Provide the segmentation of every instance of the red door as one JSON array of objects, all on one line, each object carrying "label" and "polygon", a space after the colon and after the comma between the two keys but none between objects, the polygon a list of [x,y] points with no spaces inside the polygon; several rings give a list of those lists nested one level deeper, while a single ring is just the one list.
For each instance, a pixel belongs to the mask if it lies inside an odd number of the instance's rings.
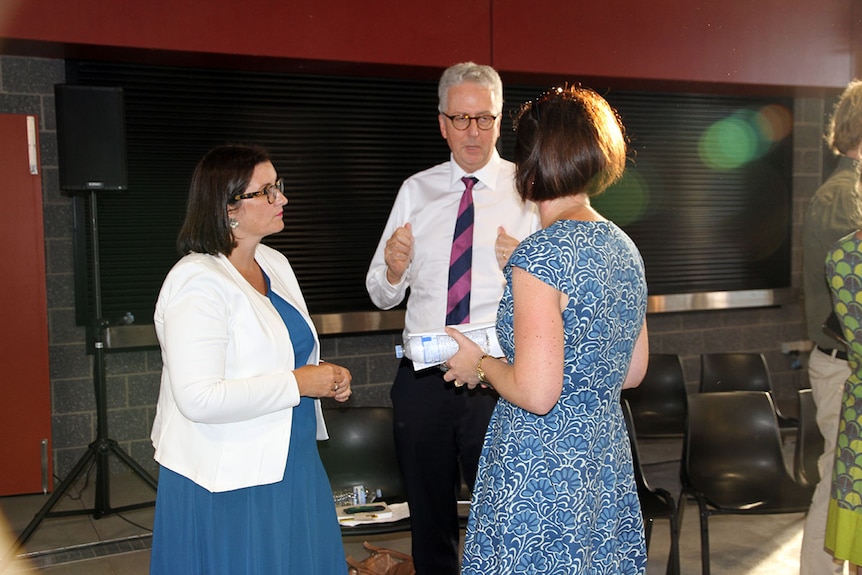
[{"label": "red door", "polygon": [[0,293],[5,300],[0,306],[0,436],[0,495],[35,493],[51,490],[51,411],[48,354],[48,335],[41,175],[38,141],[38,120],[36,116],[0,114],[0,195],[3,199],[3,217],[0,226],[0,244],[4,252],[0,259]]}]

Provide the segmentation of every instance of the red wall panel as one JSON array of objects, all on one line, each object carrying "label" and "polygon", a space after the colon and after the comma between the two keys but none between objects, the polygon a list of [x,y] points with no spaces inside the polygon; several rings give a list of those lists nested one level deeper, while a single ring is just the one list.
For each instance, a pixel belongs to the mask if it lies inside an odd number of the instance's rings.
[{"label": "red wall panel", "polygon": [[[51,486],[51,457],[47,458],[43,467],[43,454],[50,454],[51,422],[51,401],[49,376],[47,298],[43,223],[41,175],[31,173],[29,160],[28,121],[25,115],[0,114],[0,194],[9,199],[4,206],[4,222],[0,229],[0,241],[8,250],[0,265],[0,285],[7,299],[0,308],[0,324],[5,327],[0,336],[0,364],[4,367],[0,379],[0,496],[39,492]],[[38,152],[38,118],[33,117],[33,154]]]},{"label": "red wall panel", "polygon": [[18,41],[15,46],[53,48],[57,56],[80,54],[80,47],[90,47],[84,57],[116,57],[118,49],[131,48],[138,57],[157,59],[166,55],[178,64],[184,55],[215,55],[218,64],[222,55],[253,57],[237,64],[290,61],[303,67],[306,62],[440,68],[465,59],[492,64],[504,73],[581,78],[604,78],[762,86],[840,88],[862,69],[862,42],[858,38],[862,23],[858,0],[729,0],[722,2],[695,0],[605,0],[601,2],[550,0],[529,4],[516,0],[438,0],[430,2],[331,0],[191,0],[178,3],[170,0],[0,0],[0,38]]},{"label": "red wall panel", "polygon": [[437,67],[468,59],[486,63],[490,61],[490,0],[463,2],[456,0],[435,0],[431,2],[405,2],[398,0],[379,0],[364,2],[353,0],[255,0],[248,2],[233,0],[174,1],[170,0],[45,0],[31,1],[0,0],[0,37],[64,44],[151,49],[212,54],[233,54],[268,57]]},{"label": "red wall panel", "polygon": [[581,76],[784,86],[842,87],[853,77],[853,37],[854,21],[849,0],[729,0],[722,2],[679,0],[576,2],[561,0],[544,0],[541,10],[525,9],[521,0],[493,0],[494,63],[501,69],[519,72]]}]

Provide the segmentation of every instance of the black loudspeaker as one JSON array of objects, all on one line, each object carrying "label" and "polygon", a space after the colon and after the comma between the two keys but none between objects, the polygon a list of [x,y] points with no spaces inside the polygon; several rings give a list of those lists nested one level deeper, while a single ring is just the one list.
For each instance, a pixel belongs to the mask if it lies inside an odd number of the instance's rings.
[{"label": "black loudspeaker", "polygon": [[122,88],[56,84],[55,90],[60,188],[64,190],[124,190],[128,188],[127,175],[124,103]]}]

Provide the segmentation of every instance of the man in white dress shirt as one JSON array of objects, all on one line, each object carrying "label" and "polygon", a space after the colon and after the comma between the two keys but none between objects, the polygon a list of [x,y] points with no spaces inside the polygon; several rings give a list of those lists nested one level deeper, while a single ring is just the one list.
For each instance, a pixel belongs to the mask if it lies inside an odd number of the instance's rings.
[{"label": "man in white dress shirt", "polygon": [[[442,329],[447,322],[447,302],[450,255],[459,207],[465,189],[464,176],[477,179],[471,190],[474,211],[468,323],[494,323],[504,284],[501,268],[519,241],[540,227],[535,205],[523,203],[514,188],[514,165],[500,157],[495,146],[500,133],[503,100],[501,79],[493,68],[468,62],[457,64],[444,71],[438,87],[440,132],[451,150],[450,160],[409,177],[401,186],[366,277],[366,287],[373,302],[382,309],[393,309],[408,295],[404,335]],[[491,389],[468,390],[444,381],[437,367],[416,372],[406,358],[401,363],[390,393],[394,411],[396,449],[406,484],[412,523],[412,552],[417,575],[455,575],[459,572],[457,497],[462,477],[472,490],[484,436],[497,396]]]}]

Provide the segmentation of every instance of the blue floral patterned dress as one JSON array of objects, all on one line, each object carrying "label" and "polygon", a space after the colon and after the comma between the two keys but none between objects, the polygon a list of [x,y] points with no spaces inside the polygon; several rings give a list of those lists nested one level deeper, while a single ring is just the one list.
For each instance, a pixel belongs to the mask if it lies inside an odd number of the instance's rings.
[{"label": "blue floral patterned dress", "polygon": [[563,314],[565,337],[564,381],[560,400],[548,414],[539,417],[500,398],[491,419],[479,464],[479,474],[472,502],[462,564],[462,575],[526,574],[559,575],[633,575],[645,573],[646,555],[642,517],[634,479],[631,454],[620,405],[621,389],[646,312],[647,292],[641,256],[628,236],[613,223],[562,220],[530,236],[514,251],[505,270],[507,284],[498,312],[497,335],[510,362],[517,359],[513,336],[512,267],[520,267],[570,297]]}]

